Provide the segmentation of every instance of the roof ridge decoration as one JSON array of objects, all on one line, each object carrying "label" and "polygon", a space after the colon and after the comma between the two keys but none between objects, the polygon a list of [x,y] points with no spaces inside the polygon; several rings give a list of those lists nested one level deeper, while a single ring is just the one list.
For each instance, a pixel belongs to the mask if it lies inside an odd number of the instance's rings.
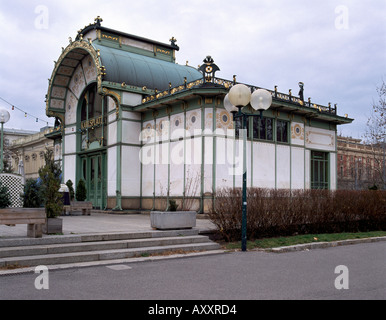
[{"label": "roof ridge decoration", "polygon": [[204,83],[213,83],[213,79],[214,81],[216,71],[218,71],[221,69],[214,63],[214,59],[209,55],[203,60],[204,64],[199,67],[198,69],[203,75]]}]

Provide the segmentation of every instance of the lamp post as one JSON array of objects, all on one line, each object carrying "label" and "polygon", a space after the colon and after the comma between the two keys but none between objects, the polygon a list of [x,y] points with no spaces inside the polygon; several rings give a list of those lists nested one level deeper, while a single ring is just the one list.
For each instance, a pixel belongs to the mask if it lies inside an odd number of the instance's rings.
[{"label": "lamp post", "polygon": [[10,114],[9,113],[6,109],[2,108],[0,108],[0,114],[1,132],[1,148],[0,152],[1,152],[0,172],[3,172],[4,168],[3,157],[3,143],[4,139],[3,134],[3,127],[4,123],[8,122],[10,118]]},{"label": "lamp post", "polygon": [[[238,84],[232,87],[224,99],[224,106],[228,112],[232,113],[234,120],[238,118],[242,119],[243,145],[243,174],[242,197],[242,240],[241,247],[242,251],[246,251],[247,237],[246,231],[247,229],[247,183],[246,160],[246,147],[247,135],[246,130],[248,118],[258,116],[262,119],[263,111],[268,109],[272,103],[272,96],[267,90],[261,89],[255,90],[251,95],[251,90],[246,85]],[[254,110],[260,111],[260,114],[246,113],[241,109],[247,105],[250,104]]]}]

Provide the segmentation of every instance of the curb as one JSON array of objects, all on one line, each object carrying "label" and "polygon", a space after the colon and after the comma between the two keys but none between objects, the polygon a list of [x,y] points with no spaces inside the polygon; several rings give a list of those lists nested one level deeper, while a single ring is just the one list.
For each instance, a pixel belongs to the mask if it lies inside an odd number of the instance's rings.
[{"label": "curb", "polygon": [[[82,268],[100,266],[106,266],[128,264],[136,263],[141,262],[149,262],[163,260],[168,260],[182,258],[187,258],[192,257],[213,255],[225,253],[228,251],[219,249],[220,250],[214,250],[199,252],[189,253],[185,253],[173,254],[165,256],[158,256],[156,255],[148,257],[142,257],[121,259],[109,260],[102,260],[96,261],[84,262],[65,264],[51,265],[47,265],[48,271],[61,270],[75,268]],[[34,273],[36,267],[25,267],[21,268],[6,270],[0,270],[0,276],[25,274],[26,273]]]},{"label": "curb", "polygon": [[319,242],[302,244],[289,246],[272,248],[266,249],[263,251],[277,253],[281,253],[299,251],[307,251],[313,249],[317,249],[333,247],[356,244],[365,243],[370,243],[377,242],[386,241],[386,237],[370,237],[372,238],[352,239],[342,240],[338,241],[324,242]]}]

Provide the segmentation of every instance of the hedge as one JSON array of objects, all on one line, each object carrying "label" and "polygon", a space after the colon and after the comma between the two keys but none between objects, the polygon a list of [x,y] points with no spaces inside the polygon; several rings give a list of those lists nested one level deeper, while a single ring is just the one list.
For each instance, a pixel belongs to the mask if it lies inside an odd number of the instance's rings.
[{"label": "hedge", "polygon": [[[353,191],[303,190],[277,190],[271,189],[249,188],[247,192],[247,235],[249,239],[255,239],[267,237],[314,233],[363,232],[367,231],[386,230],[386,191]],[[210,220],[217,226],[217,231],[224,240],[229,241],[239,240],[241,236],[241,201],[242,189],[225,188],[216,191],[214,204],[209,213]]]}]

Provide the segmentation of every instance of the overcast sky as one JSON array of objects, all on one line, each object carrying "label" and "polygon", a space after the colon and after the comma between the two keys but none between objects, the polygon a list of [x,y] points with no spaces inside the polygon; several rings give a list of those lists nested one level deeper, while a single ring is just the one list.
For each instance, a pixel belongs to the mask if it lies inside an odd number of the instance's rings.
[{"label": "overcast sky", "polygon": [[8,109],[12,118],[4,127],[37,130],[47,124],[41,121],[36,122],[36,117],[53,124],[53,119],[45,116],[45,97],[54,64],[61,54],[61,48],[68,45],[68,37],[75,38],[78,30],[93,22],[95,17],[99,15],[103,18],[102,26],[166,43],[174,35],[181,50],[176,54],[177,62],[197,67],[207,55],[211,55],[220,69],[216,76],[230,80],[235,73],[238,81],[269,89],[277,85],[280,92],[288,93],[289,88],[296,96],[299,90],[298,81],[304,82],[304,96],[321,105],[338,103],[338,114],[356,119],[353,124],[339,126],[338,133],[360,139],[366,127],[366,119],[370,116],[372,103],[378,99],[376,89],[386,77],[386,0],[355,1],[333,0],[314,1],[298,0],[244,0],[240,1],[220,0],[194,0],[188,1],[172,0],[110,1],[72,1],[0,0],[0,97],[31,115],[26,118],[23,112],[16,110],[0,99],[0,106]]}]

